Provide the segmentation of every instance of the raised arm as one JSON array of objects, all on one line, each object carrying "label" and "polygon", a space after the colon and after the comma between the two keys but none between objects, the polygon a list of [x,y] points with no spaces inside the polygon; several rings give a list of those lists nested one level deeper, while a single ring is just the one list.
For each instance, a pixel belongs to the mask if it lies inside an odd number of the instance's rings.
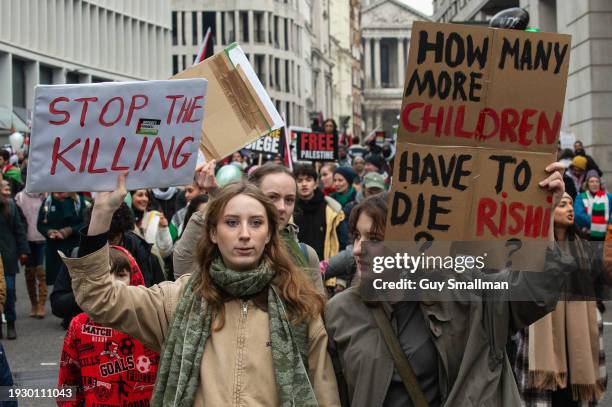
[{"label": "raised arm", "polygon": [[77,303],[94,321],[122,331],[142,341],[147,346],[159,352],[168,328],[171,314],[175,307],[185,279],[174,283],[167,282],[148,288],[141,286],[128,286],[111,280],[109,264],[109,248],[106,242],[112,216],[123,200],[127,192],[125,186],[126,173],[119,176],[117,190],[113,192],[104,192],[97,195],[89,227],[82,237],[79,252],[79,258],[68,258],[62,256],[72,278],[72,285]]}]

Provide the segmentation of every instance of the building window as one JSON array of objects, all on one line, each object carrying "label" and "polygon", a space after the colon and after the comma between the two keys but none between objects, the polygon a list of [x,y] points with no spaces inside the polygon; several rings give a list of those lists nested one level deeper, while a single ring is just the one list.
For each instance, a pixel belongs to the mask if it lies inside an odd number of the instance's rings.
[{"label": "building window", "polygon": [[275,16],[274,19],[274,44],[275,48],[280,48],[279,41],[279,17]]},{"label": "building window", "polygon": [[186,55],[182,55],[182,64],[181,69],[186,69],[187,65],[186,59]]},{"label": "building window", "polygon": [[289,60],[285,60],[285,90],[286,92],[290,92],[290,62]]},{"label": "building window", "polygon": [[381,83],[383,88],[391,87],[390,68],[389,64],[390,52],[389,46],[385,41],[381,41],[380,47],[381,57]]},{"label": "building window", "polygon": [[178,29],[177,24],[177,13],[176,11],[172,11],[172,45],[178,45],[178,41],[177,39],[178,37],[177,32]]},{"label": "building window", "polygon": [[199,43],[200,39],[198,39],[197,30],[197,12],[194,11],[190,14],[192,14],[192,45],[199,45]]},{"label": "building window", "polygon": [[288,19],[283,19],[284,23],[284,48],[285,50],[289,50],[289,29],[290,27],[288,23]]},{"label": "building window", "polygon": [[185,34],[185,12],[182,12],[180,13],[181,17],[181,31],[180,35],[181,39],[181,45],[185,45],[187,44]]},{"label": "building window", "polygon": [[53,84],[53,69],[50,67],[40,65],[39,79],[39,83],[42,84]]},{"label": "building window", "polygon": [[275,89],[280,91],[280,59],[276,58],[274,58],[274,63],[275,79],[274,81],[275,85]]},{"label": "building window", "polygon": [[242,42],[249,42],[249,31],[248,12],[240,12],[239,16],[240,18],[241,30],[242,32],[240,37]]},{"label": "building window", "polygon": [[263,29],[263,23],[264,13],[259,12],[255,12],[254,15],[254,33],[255,39],[254,37],[255,42],[260,43],[266,42],[265,41],[265,33]]},{"label": "building window", "polygon": [[66,76],[66,83],[69,84],[78,84],[79,82],[79,75],[75,72],[68,72]]},{"label": "building window", "polygon": [[16,107],[26,108],[26,88],[25,65],[25,61],[19,60],[14,58],[12,65],[12,74],[13,102],[13,106]]},{"label": "building window", "polygon": [[255,54],[254,67],[255,72],[258,77],[259,79],[260,77],[261,82],[265,84],[265,77],[266,73],[264,71],[264,55],[261,55]]},{"label": "building window", "polygon": [[100,83],[105,82],[109,82],[111,81],[104,78],[93,76],[91,81],[93,82],[91,83]]},{"label": "building window", "polygon": [[172,70],[173,74],[175,74],[179,72],[179,68],[178,63],[179,62],[178,55],[173,55],[172,58],[172,62],[173,66]]}]

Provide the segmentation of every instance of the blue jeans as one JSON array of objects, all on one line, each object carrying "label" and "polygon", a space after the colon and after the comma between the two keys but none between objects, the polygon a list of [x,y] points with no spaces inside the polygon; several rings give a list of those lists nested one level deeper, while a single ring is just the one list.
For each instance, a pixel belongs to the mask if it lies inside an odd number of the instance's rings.
[{"label": "blue jeans", "polygon": [[16,297],[16,289],[15,285],[16,275],[9,275],[5,274],[7,293],[6,301],[4,311],[6,321],[16,321],[16,311],[15,307]]}]

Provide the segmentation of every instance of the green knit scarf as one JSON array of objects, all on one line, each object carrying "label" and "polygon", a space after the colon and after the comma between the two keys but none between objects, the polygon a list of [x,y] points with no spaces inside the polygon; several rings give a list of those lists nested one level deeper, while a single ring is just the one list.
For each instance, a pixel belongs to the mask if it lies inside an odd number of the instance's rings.
[{"label": "green knit scarf", "polygon": [[[281,407],[298,406],[318,406],[308,375],[307,362],[308,339],[306,322],[294,327],[289,322],[283,301],[270,283],[276,273],[264,263],[254,270],[237,272],[226,268],[222,260],[218,258],[212,262],[209,272],[215,284],[224,291],[237,298],[249,297],[259,293],[264,289],[268,289],[268,309],[270,336],[272,347],[272,357],[280,403]],[[201,273],[194,273],[187,283],[184,294],[175,311],[170,330],[163,347],[151,406],[192,406],[200,380],[200,370],[205,344],[211,332],[211,325],[214,318],[204,299],[193,291],[193,287],[201,278]]]}]

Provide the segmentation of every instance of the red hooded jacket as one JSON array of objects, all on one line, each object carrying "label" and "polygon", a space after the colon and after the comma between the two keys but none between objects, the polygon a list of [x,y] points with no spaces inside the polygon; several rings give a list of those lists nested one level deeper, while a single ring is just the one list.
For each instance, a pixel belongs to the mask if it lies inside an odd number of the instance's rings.
[{"label": "red hooded jacket", "polygon": [[[66,335],[61,356],[58,387],[76,386],[76,400],[66,401],[57,401],[59,406],[91,406],[95,407],[128,406],[138,407],[149,406],[155,382],[159,360],[159,354],[147,348],[137,340],[119,331],[94,323],[85,313],[81,313],[72,320]],[[144,279],[138,266],[127,250],[117,245],[110,248],[120,250],[127,255],[131,264],[131,278],[130,285],[144,285]]]}]

